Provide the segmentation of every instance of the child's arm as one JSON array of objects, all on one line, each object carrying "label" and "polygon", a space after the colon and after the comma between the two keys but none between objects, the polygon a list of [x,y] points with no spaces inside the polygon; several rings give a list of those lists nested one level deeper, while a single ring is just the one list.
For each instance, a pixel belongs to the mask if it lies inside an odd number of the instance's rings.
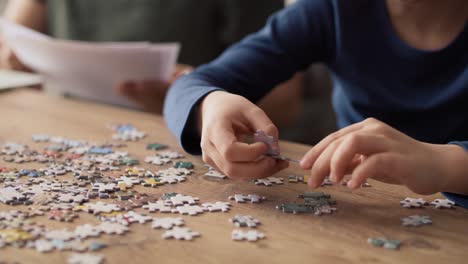
[{"label": "child's arm", "polygon": [[451,144],[441,145],[424,143],[416,140],[375,119],[368,119],[362,122],[349,126],[327,137],[309,151],[303,158],[301,162],[301,168],[312,170],[309,185],[317,188],[328,174],[333,182],[340,182],[347,173],[352,175],[347,185],[351,188],[358,188],[368,178],[373,178],[388,183],[405,185],[414,192],[421,194],[430,194],[438,192],[447,192],[468,195],[468,151],[460,146],[467,147],[467,142],[458,142],[459,145]]},{"label": "child's arm", "polygon": [[333,13],[330,1],[305,0],[298,3],[274,15],[263,29],[257,33],[250,36],[232,47],[212,63],[200,67],[194,72],[177,80],[169,91],[165,101],[164,112],[167,125],[180,141],[185,150],[191,153],[200,154],[200,131],[197,131],[195,123],[196,107],[208,93],[219,90],[243,96],[251,101],[256,102],[272,89],[277,84],[291,78],[295,72],[305,68],[314,61],[328,61],[332,59],[334,50],[334,38]]}]

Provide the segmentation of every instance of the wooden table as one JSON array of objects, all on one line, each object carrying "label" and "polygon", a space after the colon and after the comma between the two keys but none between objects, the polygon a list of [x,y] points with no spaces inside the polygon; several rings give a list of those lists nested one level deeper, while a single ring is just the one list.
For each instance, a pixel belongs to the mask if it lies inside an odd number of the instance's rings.
[{"label": "wooden table", "polygon": [[[139,191],[158,194],[174,191],[199,197],[202,202],[227,201],[229,195],[237,193],[255,193],[266,196],[268,200],[260,204],[235,204],[229,213],[206,213],[196,217],[184,216],[188,227],[201,233],[201,237],[192,241],[165,240],[160,237],[163,231],[151,229],[150,224],[133,224],[128,234],[121,236],[102,236],[100,240],[109,244],[108,248],[96,253],[105,255],[107,263],[408,263],[468,263],[468,211],[459,207],[455,210],[439,210],[429,207],[422,209],[407,209],[400,207],[399,201],[406,197],[418,197],[403,187],[384,184],[370,180],[372,187],[351,191],[342,185],[318,188],[336,198],[338,211],[332,215],[321,216],[285,214],[275,209],[276,204],[289,201],[299,201],[295,196],[309,189],[303,184],[285,183],[284,185],[269,187],[256,186],[251,182],[235,182],[231,180],[213,181],[203,176],[205,169],[200,158],[189,156],[185,159],[196,163],[196,174],[183,183],[155,188],[138,187]],[[145,150],[146,143],[161,142],[169,144],[172,149],[181,151],[173,137],[165,127],[162,118],[147,114],[104,106],[45,96],[37,92],[18,90],[0,94],[0,111],[1,115],[0,142],[13,141],[24,143],[36,148],[41,147],[30,140],[33,133],[43,133],[77,139],[102,142],[110,139],[111,132],[105,125],[109,123],[131,123],[141,130],[148,132],[148,137],[136,143],[129,143],[127,150],[141,160],[152,152]],[[258,229],[266,234],[267,238],[256,243],[231,241],[230,235],[234,227],[227,220],[235,214],[248,214],[260,219],[262,223]],[[32,263],[64,263],[71,252],[39,253],[30,249],[8,248],[0,249],[0,260],[9,262]],[[408,228],[400,226],[400,217],[421,214],[432,216],[433,225],[416,228]],[[367,243],[368,237],[385,237],[402,240],[403,244],[399,251],[376,248]],[[62,223],[39,218],[39,222],[55,228],[72,227],[86,222],[96,224],[100,223],[91,215],[81,213],[79,219],[72,223]],[[303,145],[281,142],[283,152],[292,157],[299,158],[310,147]],[[276,176],[285,176],[291,173],[305,174],[293,164],[290,169],[282,172]],[[36,168],[42,165],[30,163],[16,166],[22,168]],[[441,195],[422,197],[430,202]],[[13,208],[0,203],[0,211]],[[157,168],[143,163],[142,167]],[[12,166],[1,161],[0,166]],[[161,213],[152,213],[156,218]],[[26,209],[18,205],[15,209]]]}]

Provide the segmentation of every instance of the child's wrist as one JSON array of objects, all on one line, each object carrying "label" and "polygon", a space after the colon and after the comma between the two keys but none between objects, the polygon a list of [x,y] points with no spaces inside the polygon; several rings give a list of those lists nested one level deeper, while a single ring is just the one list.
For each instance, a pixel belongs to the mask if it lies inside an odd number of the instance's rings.
[{"label": "child's wrist", "polygon": [[440,153],[442,168],[442,179],[440,187],[440,192],[452,192],[462,194],[468,194],[468,152],[463,148],[457,145],[451,144],[445,145],[439,145],[439,149]]}]

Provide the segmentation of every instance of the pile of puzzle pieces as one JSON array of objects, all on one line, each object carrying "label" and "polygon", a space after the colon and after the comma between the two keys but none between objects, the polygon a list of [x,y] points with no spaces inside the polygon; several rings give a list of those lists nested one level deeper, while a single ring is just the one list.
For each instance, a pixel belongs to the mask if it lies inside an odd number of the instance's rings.
[{"label": "pile of puzzle pieces", "polygon": [[279,204],[276,208],[286,213],[291,213],[295,214],[304,213],[311,213],[315,215],[330,214],[336,211],[337,209],[330,206],[336,204],[336,201],[331,199],[330,195],[320,192],[307,192],[298,196],[298,197],[304,199],[304,203],[292,203],[294,202]]}]

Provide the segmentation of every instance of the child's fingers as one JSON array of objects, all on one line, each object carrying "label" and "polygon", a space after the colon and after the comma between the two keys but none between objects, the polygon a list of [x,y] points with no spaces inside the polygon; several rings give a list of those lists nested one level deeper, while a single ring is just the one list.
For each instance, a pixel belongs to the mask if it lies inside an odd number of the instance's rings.
[{"label": "child's fingers", "polygon": [[360,129],[364,126],[363,123],[357,123],[352,125],[351,125],[329,135],[322,140],[308,151],[301,160],[300,165],[303,169],[310,169],[313,165],[316,160],[320,155],[331,143],[352,132]]},{"label": "child's fingers", "polygon": [[338,140],[329,145],[320,155],[316,160],[316,161],[313,165],[311,171],[311,176],[309,180],[309,185],[313,188],[320,186],[326,176],[327,177],[330,173],[330,160],[335,150],[339,145],[341,140]]},{"label": "child's fingers", "polygon": [[386,142],[385,138],[369,134],[358,134],[356,133],[343,138],[340,144],[336,149],[331,158],[330,165],[330,172],[332,180],[339,180],[343,178],[349,166],[353,161],[357,154],[360,154],[370,156],[370,155],[388,150],[388,145]]},{"label": "child's fingers", "polygon": [[210,132],[210,136],[211,142],[224,160],[232,162],[242,162],[253,161],[259,158],[263,154],[267,151],[267,146],[262,143],[249,144],[238,141],[232,129],[226,129],[226,126],[220,125],[213,128]]},{"label": "child's fingers", "polygon": [[388,178],[391,174],[391,169],[394,162],[393,156],[389,153],[383,153],[370,156],[360,165],[356,168],[352,174],[351,178],[347,184],[350,189],[355,189],[362,185],[368,178],[379,178],[383,177]]},{"label": "child's fingers", "polygon": [[206,154],[204,150],[202,153],[202,158],[204,162],[212,167],[216,170],[220,172],[222,172],[222,171],[219,167],[213,160],[213,159],[210,158],[209,155]]},{"label": "child's fingers", "polygon": [[262,178],[270,176],[278,172],[283,169],[287,168],[288,162],[280,160],[276,160],[272,158],[268,157],[263,158],[259,160],[251,162],[231,162],[224,160],[218,151],[212,146],[208,148],[209,156],[220,169],[224,174],[232,178],[239,179],[251,179]]}]

